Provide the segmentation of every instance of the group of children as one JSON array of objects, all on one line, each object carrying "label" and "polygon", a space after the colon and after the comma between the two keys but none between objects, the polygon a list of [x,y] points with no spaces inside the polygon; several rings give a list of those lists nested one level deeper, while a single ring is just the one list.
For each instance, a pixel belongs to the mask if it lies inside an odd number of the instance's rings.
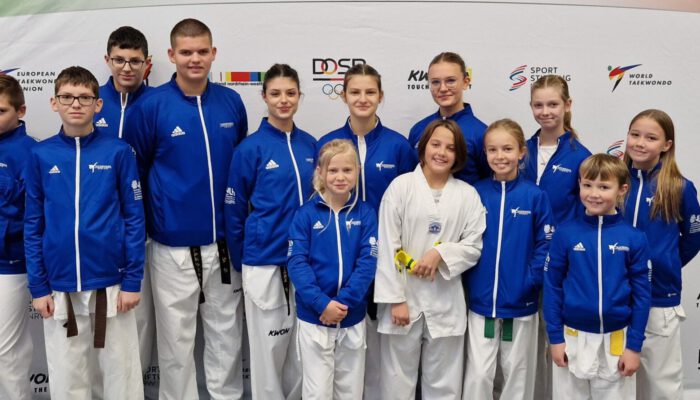
[{"label": "group of children", "polygon": [[[700,250],[700,207],[694,185],[680,174],[674,158],[675,136],[672,120],[661,110],[646,110],[631,121],[624,160],[602,154],[590,155],[571,126],[571,99],[565,79],[546,75],[531,85],[531,109],[540,129],[527,141],[518,123],[504,118],[486,127],[462,99],[470,81],[463,59],[455,53],[440,53],[428,69],[429,89],[439,110],[416,124],[407,138],[383,125],[376,113],[383,96],[380,74],[368,64],[356,65],[345,73],[342,97],[350,114],[343,126],[317,140],[293,122],[301,96],[299,74],[287,64],[274,64],[265,75],[261,93],[268,110],[257,131],[247,137],[247,115],[239,94],[207,80],[216,52],[209,29],[200,21],[186,18],[172,28],[168,55],[177,70],[170,81],[152,90],[142,82],[151,64],[145,37],[132,27],[121,27],[110,35],[105,60],[113,75],[102,88],[90,72],[80,67],[68,67],[57,76],[51,105],[63,122],[57,135],[38,143],[26,135],[24,98],[18,82],[9,76],[0,76],[0,175],[2,246],[0,281],[5,322],[0,328],[0,398],[29,399],[28,373],[32,350],[26,323],[27,285],[35,308],[43,316],[51,394],[53,399],[143,399],[142,371],[149,363],[155,329],[161,379],[160,399],[198,399],[194,362],[194,341],[199,315],[204,339],[204,374],[211,399],[242,398],[241,358],[243,311],[248,331],[252,398],[258,399],[415,399],[419,379],[422,399],[492,399],[495,390],[507,399],[557,398],[638,399],[681,398],[682,382],[679,323],[685,317],[680,304],[681,270]],[[550,373],[535,373],[546,366],[544,325],[554,366]]]}]

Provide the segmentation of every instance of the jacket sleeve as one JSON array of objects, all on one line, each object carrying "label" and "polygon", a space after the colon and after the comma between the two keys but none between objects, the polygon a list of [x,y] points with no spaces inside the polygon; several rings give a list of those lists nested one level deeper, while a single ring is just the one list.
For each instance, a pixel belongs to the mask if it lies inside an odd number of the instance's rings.
[{"label": "jacket sleeve", "polygon": [[543,312],[546,323],[546,328],[550,343],[555,344],[564,343],[564,335],[563,318],[562,314],[563,310],[563,282],[567,274],[568,268],[568,257],[564,239],[560,231],[554,233],[550,246],[549,252],[545,261],[544,270],[543,303]]},{"label": "jacket sleeve", "polygon": [[399,189],[396,179],[386,191],[380,204],[378,223],[378,253],[375,280],[374,302],[379,303],[401,303],[406,301],[405,286],[405,275],[397,271],[394,265],[394,254],[402,247],[401,238],[403,215],[403,207],[398,203],[400,199]]},{"label": "jacket sleeve", "polygon": [[0,218],[7,219],[14,219],[22,217],[23,203],[21,200],[24,194],[25,186],[22,176],[14,176],[12,172],[9,168],[0,168]]},{"label": "jacket sleeve", "polygon": [[651,267],[649,262],[648,247],[647,239],[643,233],[636,232],[640,234],[636,237],[634,249],[629,253],[628,270],[629,281],[631,288],[631,321],[627,329],[627,338],[626,347],[637,352],[641,352],[642,345],[645,337],[644,334],[648,319],[649,312],[651,304]]},{"label": "jacket sleeve", "polygon": [[157,144],[156,139],[157,136],[156,131],[155,112],[150,101],[143,101],[134,106],[133,117],[126,119],[123,135],[123,139],[132,146],[136,153],[139,175],[144,181],[151,166],[154,160],[155,148]]},{"label": "jacket sleeve", "polygon": [[36,155],[32,153],[26,172],[26,199],[24,229],[25,250],[28,279],[28,286],[33,298],[38,298],[51,294],[47,271],[44,264],[43,247],[43,236],[45,228],[44,203],[44,196],[39,165]]},{"label": "jacket sleeve", "polygon": [[314,310],[317,314],[322,314],[325,309],[332,299],[323,292],[317,282],[315,274],[310,264],[311,234],[311,222],[307,219],[303,208],[296,210],[289,232],[289,242],[287,266],[289,275],[300,301]]},{"label": "jacket sleeve", "polygon": [[244,104],[239,97],[237,107],[239,122],[237,129],[237,140],[236,144],[240,143],[247,137],[248,131],[248,126],[247,113]]},{"label": "jacket sleeve", "polygon": [[684,266],[694,258],[700,250],[700,205],[698,202],[697,192],[692,182],[686,179],[683,193],[682,206],[681,236],[679,243],[679,249],[682,265]]},{"label": "jacket sleeve", "polygon": [[543,267],[548,253],[551,236],[551,232],[553,221],[550,204],[546,193],[540,191],[535,207],[537,211],[535,216],[534,227],[534,249],[529,264],[529,269],[532,286],[538,290],[542,287],[543,281]]},{"label": "jacket sleeve", "polygon": [[140,292],[143,275],[145,256],[145,221],[142,197],[142,191],[135,156],[128,144],[120,154],[118,183],[121,208],[124,221],[125,243],[125,253],[126,265],[122,273],[121,291],[129,292]]},{"label": "jacket sleeve", "polygon": [[360,247],[357,260],[355,262],[353,270],[348,280],[338,293],[336,299],[337,301],[350,307],[356,307],[365,300],[369,287],[374,279],[376,270],[378,245],[377,247],[377,219],[375,214],[371,207],[363,207],[363,214],[361,217],[362,225]]},{"label": "jacket sleeve", "polygon": [[245,223],[249,213],[249,201],[255,187],[258,161],[254,146],[249,146],[243,145],[235,149],[230,166],[224,208],[226,236],[231,255],[231,263],[237,271],[241,272],[244,246]]},{"label": "jacket sleeve", "polygon": [[469,217],[464,221],[460,221],[463,226],[459,242],[448,242],[439,244],[435,248],[440,254],[443,261],[439,264],[438,269],[444,279],[450,280],[460,276],[463,272],[476,265],[481,255],[481,251],[483,246],[482,237],[486,227],[485,216],[485,210],[478,195],[474,189],[468,198],[462,199],[468,203],[469,210],[465,214]]}]

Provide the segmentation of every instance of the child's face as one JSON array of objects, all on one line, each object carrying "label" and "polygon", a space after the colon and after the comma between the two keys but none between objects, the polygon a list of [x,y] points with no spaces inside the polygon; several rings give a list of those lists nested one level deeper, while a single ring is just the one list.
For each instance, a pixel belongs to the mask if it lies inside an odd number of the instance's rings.
[{"label": "child's face", "polygon": [[26,110],[26,106],[22,105],[18,110],[12,105],[10,104],[8,96],[5,94],[0,94],[0,135],[16,128],[19,124],[19,120],[24,117]]},{"label": "child's face", "polygon": [[488,132],[484,140],[484,146],[489,166],[493,170],[495,178],[500,181],[510,181],[517,178],[519,161],[524,157],[524,151],[518,144],[514,136],[504,129],[496,129]]},{"label": "child's face", "polygon": [[324,172],[324,181],[327,193],[333,196],[346,196],[355,186],[357,181],[358,171],[357,160],[355,154],[351,153],[343,153],[333,156]]},{"label": "child's face", "polygon": [[441,108],[448,109],[456,106],[462,102],[463,93],[468,87],[470,82],[469,78],[464,76],[459,65],[451,62],[439,62],[429,67],[428,76],[430,91],[434,100]]},{"label": "child's face", "polygon": [[283,121],[288,121],[292,119],[298,108],[300,97],[300,92],[297,83],[292,79],[288,77],[278,77],[270,80],[266,85],[266,91],[263,95],[263,99],[267,105],[269,118],[272,120]]},{"label": "child's face", "polygon": [[622,198],[629,188],[627,184],[620,186],[616,180],[603,180],[598,177],[594,180],[581,178],[579,182],[580,194],[580,198],[586,209],[587,215],[610,215],[615,214],[615,207]]},{"label": "child's face", "polygon": [[139,88],[144,79],[144,75],[150,62],[141,49],[122,49],[117,46],[113,46],[109,54],[105,56],[105,61],[110,69],[114,84],[118,91],[123,92],[132,92]]},{"label": "child's face", "polygon": [[571,101],[564,101],[560,92],[557,88],[551,87],[537,89],[532,93],[531,104],[531,108],[533,113],[533,117],[543,130],[550,131],[564,131],[564,117],[566,112],[570,111],[571,107]]},{"label": "child's face", "polygon": [[351,77],[347,85],[347,89],[343,94],[343,100],[348,106],[350,114],[357,118],[370,118],[375,116],[378,107],[382,99],[382,93],[379,89],[377,79],[372,76],[359,75]]},{"label": "child's face", "polygon": [[632,161],[634,167],[643,170],[650,170],[658,164],[662,152],[668,151],[672,145],[672,140],[666,140],[665,132],[662,127],[653,119],[646,117],[641,117],[631,125],[627,138],[626,151]]},{"label": "child's face", "polygon": [[[51,105],[53,110],[58,113],[63,123],[64,129],[67,133],[72,133],[69,131],[86,132],[91,131],[94,114],[102,109],[102,99],[96,99],[93,90],[87,86],[68,84],[64,84],[59,89],[56,95],[51,98]],[[70,102],[70,104],[64,104]]]},{"label": "child's face", "polygon": [[456,159],[454,136],[450,130],[444,127],[440,126],[434,130],[432,135],[428,141],[423,158],[424,162],[423,167],[427,169],[436,176],[449,175]]},{"label": "child's face", "polygon": [[200,82],[206,81],[216,54],[216,48],[212,46],[210,38],[206,35],[202,35],[193,37],[179,36],[174,39],[175,44],[173,48],[168,50],[169,59],[176,67],[177,75],[186,81],[199,83]]}]

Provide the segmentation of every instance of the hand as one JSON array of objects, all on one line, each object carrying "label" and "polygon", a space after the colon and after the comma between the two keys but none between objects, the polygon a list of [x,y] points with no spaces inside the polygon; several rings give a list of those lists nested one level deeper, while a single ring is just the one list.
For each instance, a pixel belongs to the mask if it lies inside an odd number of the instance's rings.
[{"label": "hand", "polygon": [[331,300],[326,307],[319,319],[324,325],[330,326],[335,325],[339,323],[347,316],[348,310],[348,306],[342,304],[334,300]]},{"label": "hand", "polygon": [[123,313],[128,311],[134,308],[139,304],[140,298],[140,293],[136,292],[132,292],[120,291],[118,296],[117,305],[117,312]]},{"label": "hand", "polygon": [[416,262],[416,266],[412,269],[415,276],[422,278],[430,279],[433,282],[439,263],[443,260],[440,254],[434,247],[425,252],[422,258]]},{"label": "hand", "polygon": [[405,326],[410,323],[410,319],[408,306],[406,302],[391,304],[391,309],[392,323],[399,326]]},{"label": "hand", "polygon": [[628,377],[633,375],[638,369],[640,365],[640,353],[629,349],[625,349],[618,362],[618,369],[621,375]]},{"label": "hand", "polygon": [[55,307],[53,299],[51,295],[47,295],[42,297],[38,298],[32,300],[32,304],[35,310],[39,312],[42,317],[46,319],[52,317],[54,313]]},{"label": "hand", "polygon": [[566,347],[565,343],[561,343],[559,344],[551,344],[550,349],[553,362],[559,367],[568,367],[568,358],[565,351]]}]

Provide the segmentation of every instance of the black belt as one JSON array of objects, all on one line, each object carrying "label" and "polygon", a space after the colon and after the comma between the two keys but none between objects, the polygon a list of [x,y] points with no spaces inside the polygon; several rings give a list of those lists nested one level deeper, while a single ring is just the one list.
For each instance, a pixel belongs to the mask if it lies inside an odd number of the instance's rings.
[{"label": "black belt", "polygon": [[[218,250],[222,284],[231,284],[231,274],[230,259],[226,242],[223,238],[216,242]],[[203,291],[203,263],[201,253],[201,246],[190,246],[190,252],[194,268],[200,288],[199,303],[200,304],[205,302],[205,297]]]},{"label": "black belt", "polygon": [[[94,327],[94,348],[105,348],[105,343],[107,316],[107,300],[106,289],[103,288],[96,290],[95,316]],[[67,309],[68,319],[64,327],[67,327],[67,337],[73,337],[78,335],[78,331],[76,318],[70,295],[70,293],[66,293],[67,297]]]},{"label": "black belt", "polygon": [[290,288],[290,282],[287,267],[283,265],[278,268],[280,269],[282,282],[285,295],[286,302],[288,315],[290,315],[291,310],[290,307],[290,300],[289,296]]}]

